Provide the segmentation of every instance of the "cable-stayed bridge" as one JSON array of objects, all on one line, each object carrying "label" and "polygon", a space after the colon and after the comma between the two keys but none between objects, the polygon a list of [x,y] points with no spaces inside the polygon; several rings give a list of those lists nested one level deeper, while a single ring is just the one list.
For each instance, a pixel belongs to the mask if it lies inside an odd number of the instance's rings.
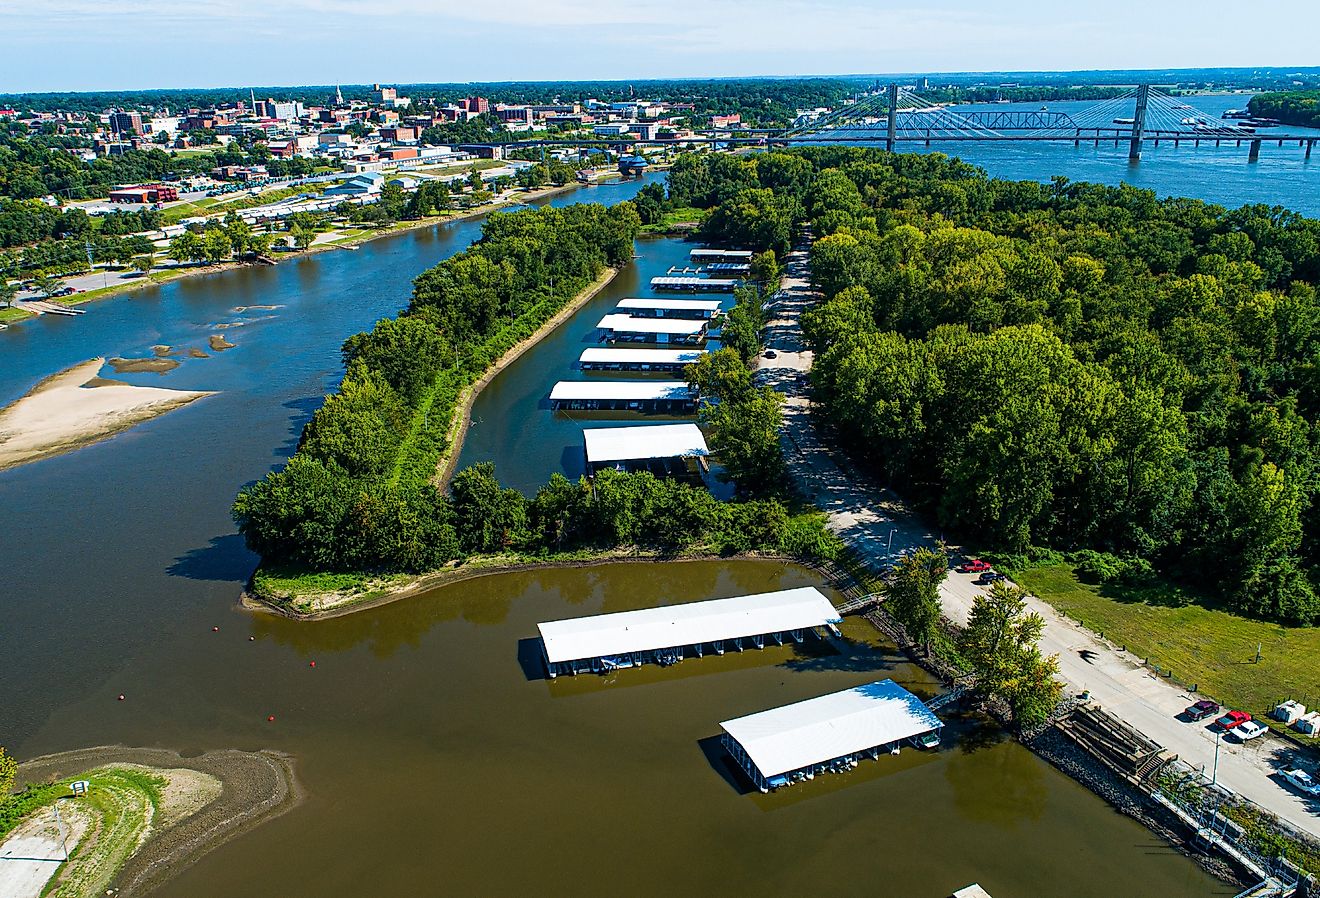
[{"label": "cable-stayed bridge", "polygon": [[864,94],[828,114],[801,122],[784,131],[766,133],[766,141],[773,144],[816,144],[820,143],[881,144],[894,151],[904,142],[1041,141],[1126,145],[1131,160],[1139,159],[1145,143],[1197,146],[1248,145],[1251,159],[1257,160],[1262,143],[1288,144],[1295,142],[1309,158],[1320,135],[1288,133],[1272,129],[1262,134],[1247,123],[1218,118],[1145,84],[1074,113],[1020,110],[956,111],[893,83],[887,89]]}]

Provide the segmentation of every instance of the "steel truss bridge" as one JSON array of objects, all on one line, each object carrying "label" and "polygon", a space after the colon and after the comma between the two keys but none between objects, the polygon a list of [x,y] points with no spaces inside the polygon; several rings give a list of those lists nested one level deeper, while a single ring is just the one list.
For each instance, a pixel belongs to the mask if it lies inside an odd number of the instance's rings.
[{"label": "steel truss bridge", "polygon": [[894,151],[901,142],[1038,141],[1127,144],[1131,160],[1139,159],[1144,144],[1165,142],[1194,145],[1249,144],[1251,160],[1257,159],[1262,143],[1297,143],[1309,157],[1320,136],[1278,132],[1259,133],[1244,124],[1220,119],[1145,84],[1075,113],[1011,110],[957,112],[892,83],[886,90],[865,94],[825,116],[799,123],[784,131],[765,135],[769,144],[849,143],[854,144],[879,143]]}]

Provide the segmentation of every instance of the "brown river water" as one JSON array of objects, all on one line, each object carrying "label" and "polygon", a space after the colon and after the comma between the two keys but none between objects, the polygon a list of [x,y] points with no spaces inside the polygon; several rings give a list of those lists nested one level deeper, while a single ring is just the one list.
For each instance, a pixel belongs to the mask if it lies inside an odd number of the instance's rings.
[{"label": "brown river water", "polygon": [[[219,394],[79,452],[0,473],[0,556],[7,566],[0,596],[0,743],[20,757],[113,742],[199,752],[270,747],[294,754],[307,797],[302,806],[216,849],[160,890],[178,898],[400,895],[674,895],[744,890],[760,895],[940,896],[978,880],[996,897],[1233,894],[1156,837],[995,730],[974,721],[954,721],[939,753],[910,751],[767,796],[749,792],[713,746],[719,721],[888,676],[925,696],[935,692],[928,675],[901,660],[861,621],[848,622],[849,652],[777,648],[556,682],[539,678],[537,621],[819,583],[812,572],[771,561],[631,564],[491,576],[334,620],[303,624],[242,611],[234,603],[254,564],[227,516],[234,491],[287,458],[302,426],[338,378],[342,339],[404,303],[412,276],[473,240],[480,224],[466,223],[390,237],[351,251],[191,279],[93,305],[79,320],[34,322],[0,333],[0,402],[15,398],[45,375],[92,356],[147,357],[153,345],[200,346],[220,331],[237,347],[205,359],[186,355],[172,372],[118,375],[129,381]],[[582,344],[581,326],[558,330],[538,356],[556,380]],[[525,400],[494,391],[476,430],[493,427],[495,415],[546,415],[530,387]],[[620,291],[675,252],[662,240],[639,245],[639,269],[621,274]],[[539,421],[549,470],[576,438],[562,424]],[[595,188],[553,201],[616,201],[636,191],[637,183]],[[538,474],[509,465],[515,482]]]}]

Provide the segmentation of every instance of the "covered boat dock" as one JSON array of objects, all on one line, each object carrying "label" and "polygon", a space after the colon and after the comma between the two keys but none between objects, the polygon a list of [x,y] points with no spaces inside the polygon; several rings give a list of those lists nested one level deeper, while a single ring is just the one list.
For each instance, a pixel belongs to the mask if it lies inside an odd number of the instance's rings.
[{"label": "covered boat dock", "polygon": [[667,466],[679,464],[682,472],[688,471],[688,460],[704,458],[710,454],[703,435],[695,423],[674,424],[584,429],[583,433],[588,472],[593,474],[602,468],[611,467],[629,469],[639,467],[654,471],[658,466],[664,474]]},{"label": "covered boat dock", "polygon": [[578,362],[583,371],[654,371],[671,372],[680,371],[688,365],[696,363],[708,350],[699,348],[681,349],[634,348],[622,349],[599,347],[590,347],[583,351]]},{"label": "covered boat dock", "polygon": [[800,643],[819,627],[835,635],[841,618],[829,600],[813,586],[755,595],[681,604],[543,623],[538,625],[548,677],[586,672],[604,673],[647,663],[667,665],[708,653],[717,654],[790,641]]},{"label": "covered boat dock", "polygon": [[731,292],[743,282],[739,279],[725,278],[709,278],[686,276],[657,276],[652,278],[650,283],[651,289],[658,291],[687,292]]},{"label": "covered boat dock", "polygon": [[719,312],[721,303],[719,299],[713,300],[662,298],[627,298],[620,301],[616,307],[617,311],[633,317],[693,319],[711,319]]},{"label": "covered boat dock", "polygon": [[658,381],[637,380],[633,381],[560,381],[553,387],[549,397],[552,407],[557,410],[610,410],[648,412],[690,413],[695,410],[698,398],[696,391],[685,381]]},{"label": "covered boat dock", "polygon": [[616,342],[638,342],[668,344],[698,344],[705,341],[708,321],[699,319],[679,318],[635,317],[624,314],[608,314],[601,319],[597,327],[608,332],[607,339]]},{"label": "covered boat dock", "polygon": [[753,257],[753,252],[749,250],[731,250],[708,248],[695,248],[690,251],[689,257],[694,262],[716,262],[749,263]]},{"label": "covered boat dock", "polygon": [[761,792],[813,778],[818,773],[852,770],[863,757],[878,758],[881,754],[896,753],[902,741],[940,730],[943,724],[922,700],[891,680],[887,679],[723,722],[722,744]]}]

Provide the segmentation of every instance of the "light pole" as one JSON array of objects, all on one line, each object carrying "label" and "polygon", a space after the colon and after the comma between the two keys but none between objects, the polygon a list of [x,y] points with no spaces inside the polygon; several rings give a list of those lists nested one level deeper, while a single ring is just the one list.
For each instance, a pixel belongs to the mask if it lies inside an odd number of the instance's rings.
[{"label": "light pole", "polygon": [[1222,735],[1222,731],[1216,730],[1215,754],[1212,775],[1212,786],[1217,784],[1217,769],[1219,757],[1220,743]]},{"label": "light pole", "polygon": [[896,532],[897,528],[891,528],[888,536],[887,545],[887,554],[892,554],[892,540],[893,536]]}]

